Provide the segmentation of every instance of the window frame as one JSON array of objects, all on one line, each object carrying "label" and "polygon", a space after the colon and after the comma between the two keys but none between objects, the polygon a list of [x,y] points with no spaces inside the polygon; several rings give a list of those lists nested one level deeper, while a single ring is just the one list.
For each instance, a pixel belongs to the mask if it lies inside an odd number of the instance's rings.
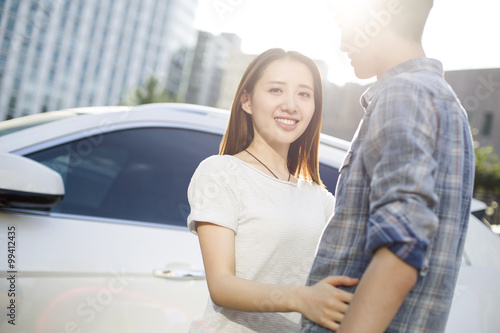
[{"label": "window frame", "polygon": [[[133,123],[129,123],[111,124],[105,128],[102,126],[73,133],[39,143],[11,152],[13,154],[23,156],[41,151],[56,146],[62,145],[70,142],[104,134],[126,130],[149,128],[179,129],[218,135],[222,137],[226,129],[220,129],[213,127],[207,127],[200,125],[195,125],[183,122],[169,121],[138,121]],[[187,231],[187,226],[180,226],[150,222],[113,218],[99,217],[88,215],[83,215],[45,211],[38,209],[9,208],[4,210],[26,213],[34,215],[40,215],[63,219],[73,219],[104,223],[116,223],[120,224],[179,230]],[[326,167],[336,169],[338,172],[339,167],[334,163],[328,159],[320,159],[319,163]],[[332,149],[339,150],[344,150],[326,142],[320,142],[320,144]],[[328,188],[329,191],[334,192],[336,188]]]},{"label": "window frame", "polygon": [[[104,135],[110,133],[126,130],[142,129],[147,128],[157,128],[166,129],[185,130],[218,135],[222,137],[224,131],[214,128],[177,122],[153,121],[141,121],[139,122],[111,125],[105,130],[98,128],[81,131],[50,140],[14,151],[12,154],[23,156],[34,153],[57,146],[98,135]],[[19,208],[10,208],[5,210],[45,216],[57,218],[82,220],[105,223],[114,223],[141,226],[179,230],[187,230],[187,226],[179,226],[171,224],[165,224],[152,222],[103,217],[46,211],[38,208],[29,209]]]}]

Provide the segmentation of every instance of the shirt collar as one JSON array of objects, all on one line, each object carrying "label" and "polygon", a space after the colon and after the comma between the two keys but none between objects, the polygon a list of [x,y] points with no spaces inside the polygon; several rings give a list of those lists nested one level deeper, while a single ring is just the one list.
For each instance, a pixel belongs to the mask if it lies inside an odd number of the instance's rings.
[{"label": "shirt collar", "polygon": [[369,87],[361,97],[360,101],[362,106],[365,110],[371,102],[374,96],[380,91],[387,81],[397,75],[407,72],[413,72],[417,71],[426,70],[434,72],[444,77],[444,73],[442,64],[439,60],[423,57],[419,58],[414,58],[404,62],[394,67],[381,76],[376,82]]}]

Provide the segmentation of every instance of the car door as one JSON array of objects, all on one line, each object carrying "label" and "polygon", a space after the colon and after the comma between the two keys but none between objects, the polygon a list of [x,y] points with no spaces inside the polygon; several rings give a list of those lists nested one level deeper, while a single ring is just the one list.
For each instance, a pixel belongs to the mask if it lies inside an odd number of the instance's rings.
[{"label": "car door", "polygon": [[[16,326],[9,324],[5,315],[0,320],[0,331],[48,333],[77,332],[107,333],[112,332],[187,332],[191,319],[204,311],[208,296],[199,246],[197,237],[189,233],[185,225],[189,209],[186,194],[190,178],[200,161],[218,151],[221,135],[181,128],[161,127],[143,127],[126,129],[87,137],[83,136],[67,142],[60,139],[48,148],[33,151],[26,156],[59,172],[64,180],[66,194],[60,204],[48,211],[29,210],[2,212],[0,237],[6,240],[7,226],[16,227],[17,247]],[[6,291],[8,281],[3,278],[0,287]]]}]

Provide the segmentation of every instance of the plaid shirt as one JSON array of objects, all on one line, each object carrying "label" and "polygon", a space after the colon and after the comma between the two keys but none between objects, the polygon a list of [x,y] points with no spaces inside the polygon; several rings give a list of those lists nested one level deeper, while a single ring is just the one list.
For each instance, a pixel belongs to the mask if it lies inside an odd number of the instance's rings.
[{"label": "plaid shirt", "polygon": [[[344,275],[360,278],[370,262],[373,254],[379,247],[385,246],[405,262],[419,270],[418,282],[408,295],[386,332],[444,332],[460,265],[469,216],[474,172],[474,151],[467,116],[456,96],[443,77],[442,65],[439,61],[426,58],[416,58],[398,65],[385,74],[365,92],[361,99],[365,114],[341,168],[341,175],[337,186],[335,215],[325,229],[318,250],[308,281],[309,286],[329,275]],[[329,332],[303,318],[303,332]],[[343,289],[353,292],[355,287]]]}]

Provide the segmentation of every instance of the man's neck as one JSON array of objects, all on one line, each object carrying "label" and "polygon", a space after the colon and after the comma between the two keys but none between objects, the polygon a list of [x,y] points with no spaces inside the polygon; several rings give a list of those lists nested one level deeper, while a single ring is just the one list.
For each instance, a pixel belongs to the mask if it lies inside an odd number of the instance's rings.
[{"label": "man's neck", "polygon": [[417,42],[411,42],[404,40],[400,40],[396,43],[394,43],[386,50],[396,50],[386,52],[387,54],[377,73],[377,80],[384,74],[391,69],[395,67],[400,64],[412,59],[422,57],[427,57],[421,43]]}]

